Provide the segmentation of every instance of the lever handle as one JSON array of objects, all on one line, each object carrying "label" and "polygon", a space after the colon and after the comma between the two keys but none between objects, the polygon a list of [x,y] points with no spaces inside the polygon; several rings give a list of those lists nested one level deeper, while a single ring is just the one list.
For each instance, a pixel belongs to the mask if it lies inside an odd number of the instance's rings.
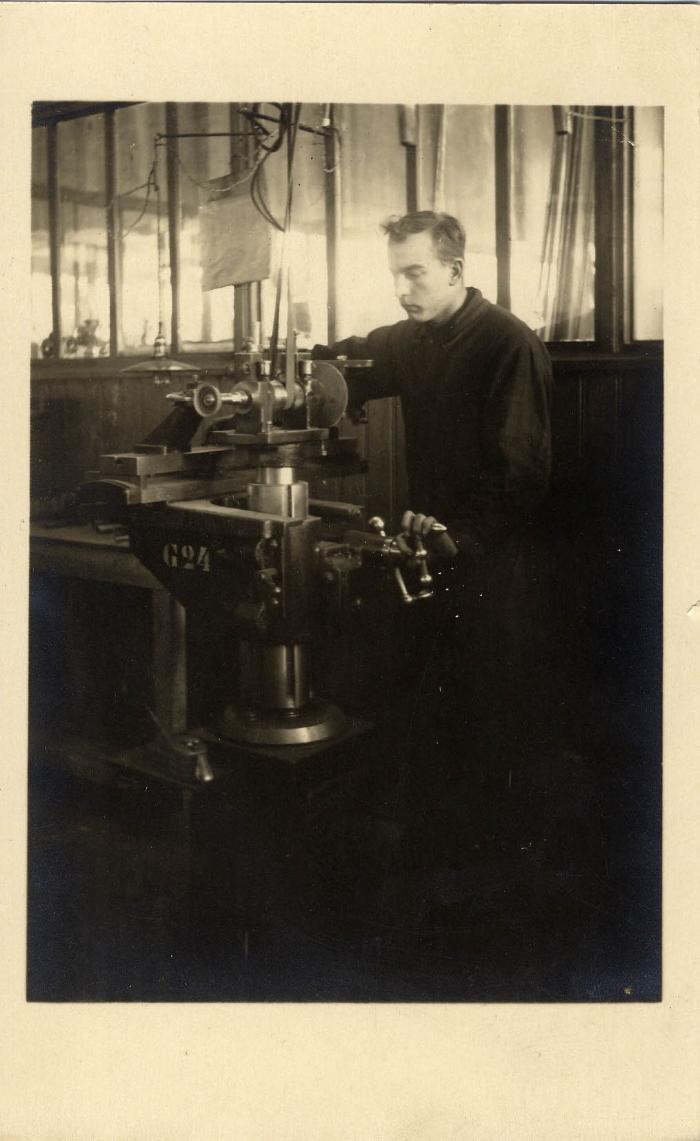
[{"label": "lever handle", "polygon": [[420,590],[415,594],[411,594],[406,585],[399,565],[394,567],[394,575],[404,604],[408,605],[431,598],[434,594],[433,585],[433,579],[428,569],[427,562],[428,553],[420,537],[416,535],[413,556],[420,566]]},{"label": "lever handle", "polygon": [[226,403],[246,412],[251,401],[250,395],[247,391],[239,389],[228,393],[222,393],[215,384],[204,382],[199,384],[189,392],[170,393],[165,396],[168,401],[178,404],[184,404],[192,406],[201,418],[210,417],[217,414]]},{"label": "lever handle", "polygon": [[[401,570],[398,566],[394,566],[394,576],[397,583],[402,600],[404,604],[408,605],[431,598],[434,593],[432,586],[429,588],[423,587],[417,594],[411,594],[406,586]],[[429,580],[432,585],[432,579],[429,575]],[[423,582],[423,577],[420,581]]]},{"label": "lever handle", "polygon": [[193,762],[194,766],[192,774],[199,782],[206,783],[214,781],[214,774],[209,761],[207,744],[199,738],[186,733],[182,734],[171,734],[163,725],[150,707],[146,706],[147,711],[159,732],[166,750],[172,754],[181,763]]},{"label": "lever handle", "polygon": [[427,563],[428,553],[419,535],[416,539],[415,550],[415,558],[420,564],[420,581],[422,590],[419,596],[422,597],[426,596],[425,591],[430,590],[428,597],[432,595],[433,578],[429,571]]}]

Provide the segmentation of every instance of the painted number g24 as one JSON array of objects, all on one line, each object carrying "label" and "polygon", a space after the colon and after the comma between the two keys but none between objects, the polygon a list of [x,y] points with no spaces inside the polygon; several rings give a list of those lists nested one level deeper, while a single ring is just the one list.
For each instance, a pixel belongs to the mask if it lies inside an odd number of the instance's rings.
[{"label": "painted number g24", "polygon": [[196,547],[190,544],[182,544],[171,542],[166,544],[163,550],[163,559],[166,565],[173,569],[210,571],[210,550],[204,546]]}]

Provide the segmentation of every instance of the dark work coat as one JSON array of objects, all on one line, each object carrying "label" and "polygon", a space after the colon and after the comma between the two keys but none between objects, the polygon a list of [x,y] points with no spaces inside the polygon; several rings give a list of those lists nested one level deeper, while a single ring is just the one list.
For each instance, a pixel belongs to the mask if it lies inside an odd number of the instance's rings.
[{"label": "dark work coat", "polygon": [[517,317],[484,299],[478,289],[469,288],[464,304],[444,325],[407,320],[314,351],[314,356],[370,358],[374,365],[349,382],[351,405],[386,396],[399,396],[404,417],[409,498],[404,507],[433,516],[448,527],[460,550],[456,572],[452,571],[450,593],[443,594],[442,611],[424,609],[426,626],[436,630],[440,644],[427,653],[423,636],[416,641],[416,656],[426,661],[431,678],[422,675],[423,687],[447,696],[461,732],[463,719],[487,708],[494,712],[511,704],[524,642],[529,638],[532,586],[530,551],[535,513],[548,488],[551,457],[550,407],[552,382],[550,359],[542,343]]},{"label": "dark work coat", "polygon": [[433,515],[449,527],[465,557],[494,554],[502,541],[523,528],[546,491],[550,474],[551,448],[550,422],[551,368],[547,352],[537,337],[515,316],[484,299],[479,290],[471,288],[462,307],[444,325],[422,324],[409,320],[374,330],[365,338],[352,337],[324,352],[317,347],[313,354],[373,359],[373,367],[350,383],[350,403],[355,405],[386,396],[400,396],[404,421],[410,510]]}]

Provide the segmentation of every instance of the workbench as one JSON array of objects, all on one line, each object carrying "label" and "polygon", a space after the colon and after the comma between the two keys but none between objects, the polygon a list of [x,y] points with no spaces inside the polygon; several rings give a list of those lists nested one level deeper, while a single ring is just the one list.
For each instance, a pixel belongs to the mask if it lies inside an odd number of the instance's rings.
[{"label": "workbench", "polygon": [[151,627],[149,672],[152,678],[153,711],[163,727],[172,732],[184,731],[187,721],[186,618],[185,610],[142,565],[130,550],[128,536],[120,532],[100,533],[87,523],[65,523],[59,524],[34,522],[30,531],[30,569],[31,573],[107,583],[146,590],[150,599]]},{"label": "workbench", "polygon": [[[181,897],[188,915],[195,900],[198,910],[232,905],[254,914],[263,882],[267,893],[288,893],[292,866],[302,867],[308,839],[345,811],[366,778],[366,724],[350,718],[349,731],[329,747],[317,745],[253,749],[212,737],[209,747],[214,779],[207,784],[197,780],[193,771],[173,765],[166,749],[157,748],[158,731],[145,720],[146,734],[126,742],[97,716],[81,720],[81,708],[92,712],[90,700],[80,693],[84,672],[115,672],[114,685],[131,689],[136,669],[109,645],[116,628],[126,623],[144,608],[143,591],[150,611],[150,648],[136,642],[135,658],[147,649],[151,661],[139,664],[146,692],[135,695],[135,707],[150,700],[161,725],[170,733],[189,731],[185,611],[132,554],[127,537],[117,532],[101,534],[87,524],[33,524],[31,529],[30,568],[33,576],[34,628],[51,631],[46,638],[64,663],[84,655],[88,664],[72,676],[53,676],[40,647],[32,656],[33,711],[30,720],[31,759],[40,788],[42,766],[49,765],[104,789],[108,814],[129,787],[134,827],[143,839],[144,861],[153,841],[152,831],[166,827],[172,862],[173,892]],[[51,706],[76,703],[79,711],[67,730],[52,723]],[[104,584],[108,592],[87,598],[88,585]],[[102,640],[100,607],[104,601],[106,632]],[[127,683],[119,681],[121,665],[127,673]],[[193,864],[200,868],[193,883]],[[101,657],[113,653],[106,665]]]}]

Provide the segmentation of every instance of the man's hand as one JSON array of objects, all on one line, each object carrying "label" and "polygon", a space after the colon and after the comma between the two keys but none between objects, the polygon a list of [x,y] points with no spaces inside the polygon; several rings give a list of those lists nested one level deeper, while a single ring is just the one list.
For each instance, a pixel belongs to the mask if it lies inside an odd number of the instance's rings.
[{"label": "man's hand", "polygon": [[420,540],[429,553],[446,558],[454,558],[457,554],[457,548],[447,532],[445,526],[437,521],[435,517],[409,511],[404,512],[401,521],[401,532],[396,538],[397,544],[404,554],[412,557],[415,553],[416,542]]}]

